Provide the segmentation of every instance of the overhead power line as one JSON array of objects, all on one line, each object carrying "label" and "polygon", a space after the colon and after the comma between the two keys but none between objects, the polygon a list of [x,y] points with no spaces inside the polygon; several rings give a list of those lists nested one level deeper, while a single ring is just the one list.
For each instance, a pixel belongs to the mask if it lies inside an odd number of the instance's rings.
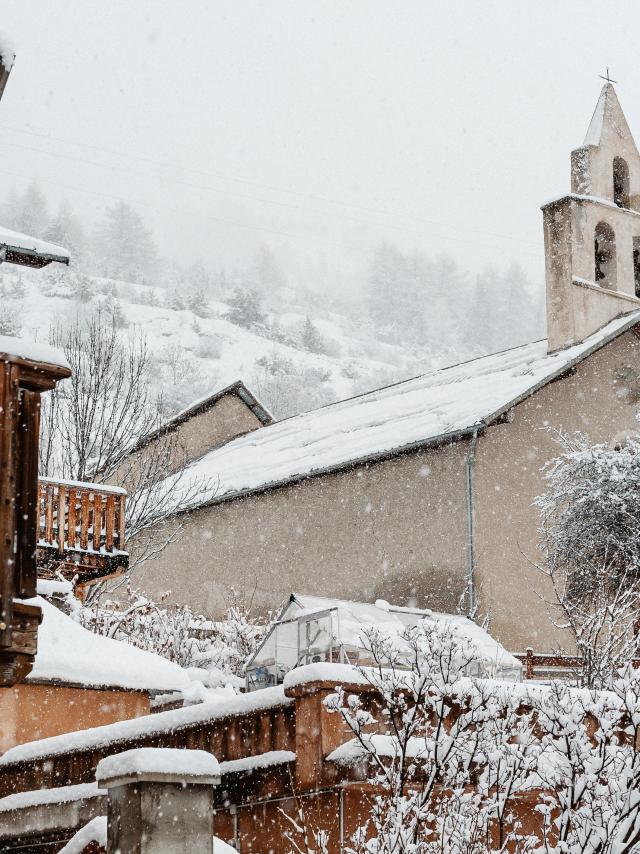
[{"label": "overhead power line", "polygon": [[[336,206],[348,207],[364,211],[371,214],[411,219],[414,224],[420,224],[464,235],[471,233],[500,240],[509,240],[526,246],[537,247],[537,243],[513,236],[472,227],[455,226],[439,220],[430,220],[407,214],[334,200],[297,191],[260,184],[231,176],[224,176],[163,161],[88,143],[84,143],[2,125],[0,127],[20,133],[82,148],[92,148],[124,158],[148,163],[164,169],[173,169],[263,188],[269,190],[311,199]],[[315,215],[332,216],[328,212],[276,200],[261,198],[249,194],[223,188],[191,183],[165,173],[161,179],[196,190],[211,192],[226,196],[237,196],[254,202],[301,211]],[[157,176],[143,174],[129,166],[116,166],[72,155],[1,140],[0,144],[15,148],[82,163],[106,170],[128,172],[157,181]],[[342,214],[344,218],[356,223],[375,228],[385,227],[422,237],[426,234],[421,229],[387,223],[373,222]],[[479,241],[471,241],[465,238],[458,241],[477,245]],[[442,235],[436,235],[448,240],[453,239]],[[531,252],[525,253],[534,256]]]}]

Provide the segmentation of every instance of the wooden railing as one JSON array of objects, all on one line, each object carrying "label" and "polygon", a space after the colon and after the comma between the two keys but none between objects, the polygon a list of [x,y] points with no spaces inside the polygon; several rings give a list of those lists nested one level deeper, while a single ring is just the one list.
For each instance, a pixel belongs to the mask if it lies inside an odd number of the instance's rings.
[{"label": "wooden railing", "polygon": [[[557,653],[548,653],[544,654],[534,653],[533,648],[527,648],[526,653],[516,653],[515,657],[524,664],[523,677],[526,681],[532,679],[575,678],[583,668],[583,661],[581,657]],[[633,660],[634,667],[640,666],[640,660]]]},{"label": "wooden railing", "polygon": [[39,531],[38,538],[39,558],[51,561],[54,555],[67,559],[74,567],[95,569],[114,566],[114,561],[126,566],[125,526],[125,511],[126,491],[121,488],[98,484],[40,478],[38,485]]}]

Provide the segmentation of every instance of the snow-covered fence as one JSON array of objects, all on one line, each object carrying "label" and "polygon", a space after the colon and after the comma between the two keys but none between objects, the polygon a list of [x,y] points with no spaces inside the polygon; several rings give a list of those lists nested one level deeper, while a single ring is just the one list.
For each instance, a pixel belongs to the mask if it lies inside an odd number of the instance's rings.
[{"label": "snow-covered fence", "polygon": [[39,478],[38,490],[39,525],[38,542],[38,556],[41,563],[60,561],[68,564],[72,574],[83,571],[93,577],[101,574],[100,570],[112,571],[115,563],[124,569],[128,563],[125,547],[125,511],[126,491],[121,488],[99,484]]}]

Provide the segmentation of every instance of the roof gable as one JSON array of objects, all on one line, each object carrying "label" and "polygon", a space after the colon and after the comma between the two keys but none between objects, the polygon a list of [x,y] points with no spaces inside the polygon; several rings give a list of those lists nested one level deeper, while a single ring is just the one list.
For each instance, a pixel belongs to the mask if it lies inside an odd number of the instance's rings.
[{"label": "roof gable", "polygon": [[195,402],[161,424],[156,428],[144,436],[131,447],[129,453],[134,453],[147,445],[154,440],[173,432],[191,419],[206,412],[212,408],[226,395],[235,395],[253,414],[263,427],[273,424],[275,420],[269,411],[253,394],[242,381],[239,380],[210,394]]}]

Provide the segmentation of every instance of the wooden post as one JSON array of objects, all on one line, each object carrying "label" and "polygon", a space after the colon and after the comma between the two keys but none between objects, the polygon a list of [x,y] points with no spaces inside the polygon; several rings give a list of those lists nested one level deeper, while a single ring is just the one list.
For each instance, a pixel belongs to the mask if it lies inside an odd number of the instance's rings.
[{"label": "wooden post", "polygon": [[[6,353],[0,353],[0,686],[9,686],[28,674],[35,656],[37,628],[41,615],[39,608],[15,600],[33,597],[36,592],[36,548],[40,519],[40,506],[37,476],[41,393],[53,388],[58,380],[71,376],[67,367],[41,362]],[[44,492],[46,496],[45,536],[53,532],[53,507],[46,487]],[[25,344],[16,339],[16,348]]]},{"label": "wooden post", "polygon": [[525,679],[529,680],[533,679],[534,671],[534,664],[533,657],[534,655],[533,648],[529,647],[526,650],[525,673]]},{"label": "wooden post", "polygon": [[0,365],[0,600],[0,650],[11,646],[11,631],[13,611],[14,578],[15,556],[13,547],[15,530],[15,495],[16,491],[14,462],[16,453],[16,407],[18,394],[19,370],[15,365],[4,361]]}]

